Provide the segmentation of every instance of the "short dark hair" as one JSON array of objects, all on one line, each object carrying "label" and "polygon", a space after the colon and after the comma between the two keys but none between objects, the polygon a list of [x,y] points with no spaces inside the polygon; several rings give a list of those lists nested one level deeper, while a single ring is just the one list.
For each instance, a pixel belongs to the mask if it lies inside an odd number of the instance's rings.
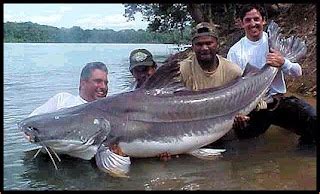
[{"label": "short dark hair", "polygon": [[261,14],[262,18],[266,19],[266,11],[264,7],[258,4],[245,4],[247,5],[243,5],[238,15],[241,20],[243,20],[244,16],[245,18],[246,13],[252,10],[252,9],[256,9]]},{"label": "short dark hair", "polygon": [[98,69],[103,71],[107,74],[108,74],[108,70],[105,64],[101,62],[89,62],[91,63],[87,63],[83,68],[81,72],[80,79],[81,80],[88,80],[91,76],[91,72],[96,69]]}]

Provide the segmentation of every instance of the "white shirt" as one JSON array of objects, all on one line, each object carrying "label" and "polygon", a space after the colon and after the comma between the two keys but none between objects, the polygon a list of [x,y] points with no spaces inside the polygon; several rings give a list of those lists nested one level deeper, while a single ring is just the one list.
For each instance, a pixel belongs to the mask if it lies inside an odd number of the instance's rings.
[{"label": "white shirt", "polygon": [[[52,112],[56,111],[60,109],[67,108],[87,103],[88,102],[78,95],[79,96],[75,96],[69,93],[64,92],[60,93],[59,93],[52,97],[45,103],[39,107],[34,110],[29,116],[30,117],[36,115]],[[120,172],[125,174],[128,173],[130,164],[131,164],[130,159],[129,157],[121,156],[117,154],[114,153],[108,149],[105,150],[105,155],[104,160],[109,162],[105,164],[104,168],[108,171],[112,172],[115,171]]]},{"label": "white shirt", "polygon": [[[248,63],[260,69],[266,64],[266,57],[269,52],[268,37],[267,33],[263,32],[262,38],[254,42],[248,39],[246,36],[242,38],[235,44],[230,48],[227,55],[227,59],[228,59],[241,67],[242,70],[244,70],[247,63]],[[297,63],[293,63],[289,61],[286,57],[284,64],[278,72],[273,81],[271,85],[269,93],[272,95],[279,93],[286,93],[286,86],[284,78],[284,74],[294,76],[302,76],[302,71],[301,66]]]},{"label": "white shirt", "polygon": [[88,102],[82,98],[78,95],[79,96],[75,96],[71,94],[66,92],[61,92],[63,93],[59,93],[52,97],[45,103],[39,107],[34,110],[29,116],[30,117],[36,115],[52,112],[56,111],[63,108],[67,108],[75,106],[86,103]]}]

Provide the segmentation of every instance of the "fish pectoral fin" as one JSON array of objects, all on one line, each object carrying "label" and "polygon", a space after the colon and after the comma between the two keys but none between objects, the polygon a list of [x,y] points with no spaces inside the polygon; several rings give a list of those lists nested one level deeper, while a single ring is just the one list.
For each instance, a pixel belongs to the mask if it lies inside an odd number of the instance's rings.
[{"label": "fish pectoral fin", "polygon": [[208,160],[212,160],[217,159],[217,158],[222,156],[221,153],[227,151],[224,149],[216,149],[204,148],[201,148],[194,150],[187,153],[188,154],[189,154],[198,158]]},{"label": "fish pectoral fin", "polygon": [[99,148],[95,157],[96,163],[99,169],[105,172],[114,177],[124,177],[128,178],[130,177],[126,174],[129,172],[130,163],[131,165],[130,157],[121,156],[112,152],[109,148],[104,146],[105,145],[101,145]]}]

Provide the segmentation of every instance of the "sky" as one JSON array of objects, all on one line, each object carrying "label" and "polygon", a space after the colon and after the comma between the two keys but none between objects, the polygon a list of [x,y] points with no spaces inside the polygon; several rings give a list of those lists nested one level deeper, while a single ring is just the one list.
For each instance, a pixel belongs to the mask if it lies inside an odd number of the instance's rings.
[{"label": "sky", "polygon": [[4,14],[3,17],[5,22],[30,22],[62,28],[60,27],[70,28],[77,25],[83,29],[112,29],[116,31],[124,29],[132,29],[136,30],[141,29],[145,30],[147,27],[147,22],[142,20],[141,14],[135,14],[135,21],[129,21],[123,16],[125,8],[122,3],[114,4],[75,4],[66,3],[64,4],[37,4],[35,3],[23,4],[3,3]]}]

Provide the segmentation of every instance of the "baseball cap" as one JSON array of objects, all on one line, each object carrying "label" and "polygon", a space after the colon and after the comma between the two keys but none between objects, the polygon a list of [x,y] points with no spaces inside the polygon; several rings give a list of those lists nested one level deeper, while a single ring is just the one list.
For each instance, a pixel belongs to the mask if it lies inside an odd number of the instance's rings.
[{"label": "baseball cap", "polygon": [[194,29],[192,35],[192,39],[193,41],[196,37],[205,36],[212,36],[216,38],[218,38],[218,35],[216,30],[214,26],[207,22],[202,22],[198,24],[197,24]]},{"label": "baseball cap", "polygon": [[130,58],[129,56],[130,61],[130,65],[129,70],[132,71],[132,69],[138,66],[153,66],[154,64],[153,56],[152,55],[148,50],[144,49],[135,49],[137,50],[133,50],[130,54]]}]

